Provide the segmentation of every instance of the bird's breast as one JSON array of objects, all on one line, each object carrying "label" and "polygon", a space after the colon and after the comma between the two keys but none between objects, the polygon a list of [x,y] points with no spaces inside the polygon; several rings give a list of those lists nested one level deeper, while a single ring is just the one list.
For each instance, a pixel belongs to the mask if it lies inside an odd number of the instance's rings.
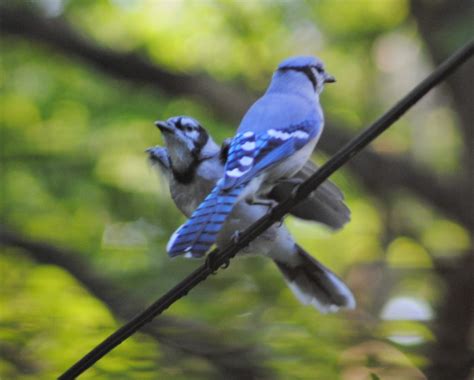
[{"label": "bird's breast", "polygon": [[175,203],[180,210],[185,216],[190,217],[195,210],[201,203],[209,193],[212,189],[214,185],[214,181],[210,181],[200,178],[200,180],[196,181],[191,184],[184,184],[176,183],[171,186],[171,195]]}]

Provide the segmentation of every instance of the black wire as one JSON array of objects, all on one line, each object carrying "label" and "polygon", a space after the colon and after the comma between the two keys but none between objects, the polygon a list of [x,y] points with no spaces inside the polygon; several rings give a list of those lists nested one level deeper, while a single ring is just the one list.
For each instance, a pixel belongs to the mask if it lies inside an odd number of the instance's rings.
[{"label": "black wire", "polygon": [[60,376],[58,380],[74,379],[89,368],[101,358],[147,323],[160,314],[175,302],[184,296],[193,288],[211,274],[215,273],[220,267],[228,265],[230,259],[234,257],[238,252],[272,225],[280,220],[299,202],[304,199],[328,178],[332,174],[395,122],[423,96],[474,54],[474,39],[458,50],[393,107],[364,131],[349,142],[332,157],[311,177],[299,186],[292,196],[279,204],[269,213],[248,228],[235,239],[220,250],[214,250],[209,254],[207,262],[199,267],[145,310],[113,333]]}]

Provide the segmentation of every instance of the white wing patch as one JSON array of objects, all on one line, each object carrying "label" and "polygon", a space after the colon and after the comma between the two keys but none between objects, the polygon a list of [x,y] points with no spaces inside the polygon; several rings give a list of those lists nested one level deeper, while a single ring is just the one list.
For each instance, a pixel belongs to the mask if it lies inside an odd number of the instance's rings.
[{"label": "white wing patch", "polygon": [[297,131],[294,131],[292,135],[297,138],[302,139],[307,139],[309,136],[309,134],[303,131],[299,131],[301,130]]},{"label": "white wing patch", "polygon": [[253,158],[248,156],[243,156],[239,161],[239,163],[243,166],[248,166],[252,164],[254,160]]},{"label": "white wing patch", "polygon": [[234,168],[233,170],[225,172],[227,176],[236,178],[240,177],[248,171],[248,170],[243,171],[243,172],[238,168]]},{"label": "white wing patch", "polygon": [[255,142],[250,141],[245,143],[241,146],[242,149],[246,151],[250,151],[254,150],[256,145]]},{"label": "white wing patch", "polygon": [[286,132],[278,130],[272,129],[271,129],[267,131],[267,134],[271,137],[284,141],[288,140],[289,138],[294,137],[300,139],[307,139],[309,136],[309,134],[303,131],[299,130],[292,132]]},{"label": "white wing patch", "polygon": [[291,134],[286,132],[282,132],[278,130],[272,129],[271,129],[267,131],[267,134],[270,136],[284,141],[290,138],[291,136]]}]

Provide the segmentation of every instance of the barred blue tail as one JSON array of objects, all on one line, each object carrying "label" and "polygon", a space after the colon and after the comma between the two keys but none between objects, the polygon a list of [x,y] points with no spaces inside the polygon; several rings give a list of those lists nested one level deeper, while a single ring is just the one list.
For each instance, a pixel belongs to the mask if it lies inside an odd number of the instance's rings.
[{"label": "barred blue tail", "polygon": [[205,254],[216,240],[217,236],[228,216],[232,210],[244,186],[239,186],[229,190],[223,190],[220,186],[215,186],[211,192],[193,213],[190,219],[173,234],[168,242],[167,249],[168,254],[172,257],[184,254],[188,256],[196,258],[201,257]]}]

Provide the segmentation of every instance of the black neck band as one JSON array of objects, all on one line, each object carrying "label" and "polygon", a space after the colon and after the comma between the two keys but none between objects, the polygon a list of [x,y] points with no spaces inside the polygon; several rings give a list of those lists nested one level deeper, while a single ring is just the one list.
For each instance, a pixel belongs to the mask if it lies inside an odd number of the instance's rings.
[{"label": "black neck band", "polygon": [[301,72],[306,75],[306,76],[311,82],[313,86],[313,88],[316,92],[317,82],[315,75],[313,71],[310,66],[306,66],[304,67],[288,67],[280,68],[279,71],[287,71],[292,70],[296,71]]},{"label": "black neck band", "polygon": [[199,165],[201,161],[195,159],[192,163],[185,171],[181,172],[178,171],[173,168],[172,171],[174,179],[178,182],[182,184],[189,184],[194,178],[196,171],[196,170]]}]

